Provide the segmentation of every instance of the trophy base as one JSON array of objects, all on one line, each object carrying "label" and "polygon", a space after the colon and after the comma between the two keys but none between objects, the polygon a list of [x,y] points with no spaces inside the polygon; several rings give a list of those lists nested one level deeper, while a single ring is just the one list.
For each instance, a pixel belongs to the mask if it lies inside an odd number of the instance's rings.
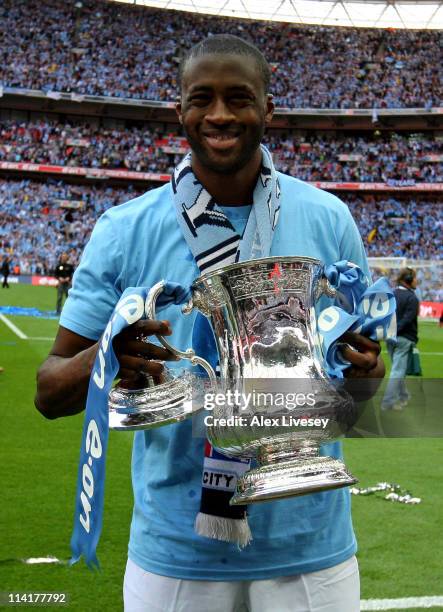
[{"label": "trophy base", "polygon": [[193,401],[193,387],[194,377],[188,373],[176,378],[171,378],[165,383],[143,389],[126,389],[118,386],[111,390],[108,401],[109,413],[109,425],[110,429],[121,431],[144,430],[151,429],[182,421],[199,412],[203,408],[198,403]]},{"label": "trophy base", "polygon": [[268,464],[251,470],[238,479],[236,491],[230,501],[230,505],[244,505],[257,502],[294,496],[298,496],[327,490],[350,486],[359,481],[349,472],[343,462],[335,458],[318,456],[309,459],[282,461],[272,465]]}]

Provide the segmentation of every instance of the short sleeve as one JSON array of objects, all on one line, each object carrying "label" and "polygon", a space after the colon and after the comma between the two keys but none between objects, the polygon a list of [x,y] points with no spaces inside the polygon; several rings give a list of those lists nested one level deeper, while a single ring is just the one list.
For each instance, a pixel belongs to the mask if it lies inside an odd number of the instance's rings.
[{"label": "short sleeve", "polygon": [[106,212],[98,221],[85,248],[79,265],[74,274],[71,288],[59,321],[60,325],[80,335],[96,341],[101,335],[122,292],[123,253],[111,219]]}]

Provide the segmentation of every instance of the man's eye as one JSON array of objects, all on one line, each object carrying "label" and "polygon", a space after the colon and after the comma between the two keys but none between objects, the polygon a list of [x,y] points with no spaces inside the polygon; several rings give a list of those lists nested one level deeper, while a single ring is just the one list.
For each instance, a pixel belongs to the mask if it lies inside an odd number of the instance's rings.
[{"label": "man's eye", "polygon": [[195,95],[190,98],[190,102],[195,104],[204,104],[208,102],[209,100],[209,96],[204,94],[198,94],[200,95]]},{"label": "man's eye", "polygon": [[247,104],[251,102],[252,100],[251,96],[250,96],[246,94],[235,94],[230,99],[232,103],[239,104]]}]

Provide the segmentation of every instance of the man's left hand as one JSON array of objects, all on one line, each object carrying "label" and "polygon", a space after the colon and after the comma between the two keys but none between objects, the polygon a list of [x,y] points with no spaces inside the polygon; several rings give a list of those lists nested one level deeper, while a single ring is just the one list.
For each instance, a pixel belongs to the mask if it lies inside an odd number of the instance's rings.
[{"label": "man's left hand", "polygon": [[349,391],[357,401],[366,401],[375,395],[385,375],[385,366],[383,360],[380,355],[380,344],[369,339],[363,335],[352,332],[347,332],[339,339],[348,345],[341,347],[341,352],[344,358],[352,364],[344,373],[345,378],[350,382],[347,386]]}]

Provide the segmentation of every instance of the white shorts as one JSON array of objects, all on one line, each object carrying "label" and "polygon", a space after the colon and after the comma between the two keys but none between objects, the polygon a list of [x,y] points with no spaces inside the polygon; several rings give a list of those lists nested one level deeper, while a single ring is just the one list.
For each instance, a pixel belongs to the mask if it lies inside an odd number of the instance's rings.
[{"label": "white shorts", "polygon": [[360,586],[357,560],[355,556],[344,562],[324,570],[293,576],[264,580],[242,581],[217,581],[185,580],[162,576],[145,571],[130,560],[127,564],[124,582],[124,612],[326,612],[360,612]]}]

